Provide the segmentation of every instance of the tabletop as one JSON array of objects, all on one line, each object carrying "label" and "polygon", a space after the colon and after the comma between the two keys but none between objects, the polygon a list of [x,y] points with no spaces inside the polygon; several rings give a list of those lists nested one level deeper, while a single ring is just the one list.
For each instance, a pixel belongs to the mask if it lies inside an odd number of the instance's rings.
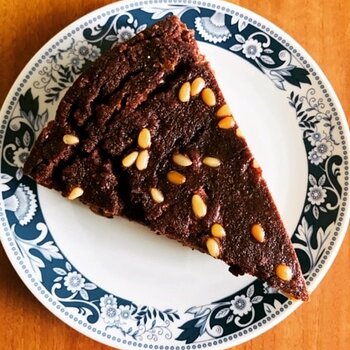
[{"label": "tabletop", "polygon": [[[249,0],[230,0],[267,18],[295,38],[311,55],[324,71],[334,88],[343,106],[346,115],[350,117],[350,100],[349,96],[350,74],[349,55],[350,57],[350,1],[340,0],[329,1],[323,0],[269,0],[263,1]],[[235,350],[256,350],[269,349],[288,350],[293,348],[312,350],[334,349],[341,350],[350,348],[350,286],[349,273],[350,251],[350,235],[348,234],[332,267],[311,297],[311,301],[304,304],[285,320],[271,330],[256,338],[235,348]],[[29,1],[15,0],[0,0],[0,15],[2,26],[2,33],[0,43],[0,106],[15,79],[27,62],[43,44],[64,27],[81,16],[110,2],[106,0],[33,0]],[[15,272],[0,246],[0,349],[30,350],[35,349],[45,350],[88,349],[100,350],[110,348],[94,341],[77,332],[62,322],[41,305],[21,281]]]}]

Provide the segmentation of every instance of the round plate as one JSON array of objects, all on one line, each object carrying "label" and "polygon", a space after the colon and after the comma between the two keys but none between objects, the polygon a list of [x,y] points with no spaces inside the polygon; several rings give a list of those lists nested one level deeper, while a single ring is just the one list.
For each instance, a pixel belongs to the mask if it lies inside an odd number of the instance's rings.
[{"label": "round plate", "polygon": [[233,346],[252,338],[272,327],[296,309],[300,302],[294,303],[256,279],[248,276],[233,277],[223,263],[151,233],[146,228],[119,218],[110,220],[94,215],[85,206],[62,199],[58,193],[39,187],[23,174],[23,165],[36,138],[47,121],[54,118],[59,101],[77,76],[94,60],[116,42],[124,41],[169,14],[176,14],[195,32],[196,38],[216,73],[219,83],[254,154],[264,170],[264,174],[298,255],[309,290],[314,290],[331,265],[342,242],[349,216],[348,171],[349,136],[343,111],[332,88],[318,66],[296,42],[273,24],[251,12],[228,3],[191,0],[139,0],[110,4],[80,19],[59,33],[34,56],[17,79],[2,108],[0,136],[1,154],[1,241],[13,265],[22,279],[35,296],[59,318],[87,336],[109,345],[125,349],[140,347],[147,349],[181,349],[220,348]]}]

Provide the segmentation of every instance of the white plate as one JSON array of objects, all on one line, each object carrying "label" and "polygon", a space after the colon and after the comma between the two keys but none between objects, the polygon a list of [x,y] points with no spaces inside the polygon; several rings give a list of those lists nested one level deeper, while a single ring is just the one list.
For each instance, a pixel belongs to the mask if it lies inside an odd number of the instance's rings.
[{"label": "white plate", "polygon": [[293,303],[253,277],[233,277],[223,263],[183,247],[163,237],[156,236],[143,227],[119,218],[110,220],[94,215],[82,205],[64,200],[59,194],[37,186],[22,174],[23,163],[38,134],[48,119],[53,119],[58,102],[69,85],[87,65],[115,42],[124,40],[170,13],[176,14],[195,31],[202,50],[207,56],[217,74],[218,81],[253,152],[264,170],[264,174],[298,254],[309,290],[314,290],[331,265],[341,244],[349,217],[348,172],[349,140],[345,117],[335,93],[320,69],[304,50],[286,34],[268,21],[242,8],[223,2],[149,0],[121,2],[104,7],[78,20],[59,33],[34,56],[17,79],[1,110],[1,199],[0,218],[2,226],[1,240],[14,267],[33,294],[50,310],[65,322],[89,337],[118,348],[181,349],[219,348],[233,346],[256,336],[279,322],[293,311],[300,303]]}]

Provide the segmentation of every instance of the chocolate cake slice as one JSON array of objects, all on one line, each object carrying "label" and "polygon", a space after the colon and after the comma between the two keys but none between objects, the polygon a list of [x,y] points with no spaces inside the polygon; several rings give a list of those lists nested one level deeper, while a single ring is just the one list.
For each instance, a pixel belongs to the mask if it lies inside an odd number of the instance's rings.
[{"label": "chocolate cake slice", "polygon": [[308,300],[308,295],[298,260],[258,165],[254,159],[222,95],[209,64],[200,53],[192,32],[174,15],[141,32],[127,42],[118,44],[101,57],[77,79],[60,102],[55,120],[50,122],[38,138],[25,165],[25,172],[41,185],[58,190],[70,200],[78,198],[95,212],[108,217],[121,216],[143,223],[156,232],[226,262],[234,275],[248,273],[268,282],[272,286],[297,299]]}]

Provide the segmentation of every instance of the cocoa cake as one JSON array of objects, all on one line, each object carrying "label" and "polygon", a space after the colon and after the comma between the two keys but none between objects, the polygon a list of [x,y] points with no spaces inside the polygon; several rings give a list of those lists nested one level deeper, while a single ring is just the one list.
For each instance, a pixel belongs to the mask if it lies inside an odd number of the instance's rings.
[{"label": "cocoa cake", "polygon": [[37,139],[23,170],[39,184],[59,191],[70,200],[78,198],[96,213],[109,217],[122,216],[143,223],[159,234],[165,235],[185,245],[224,261],[235,276],[246,273],[256,276],[294,298],[308,300],[308,294],[297,257],[263,177],[259,166],[254,159],[226,103],[209,64],[199,50],[193,34],[177,17],[171,16],[138,34],[127,42],[118,44],[102,56],[78,78],[60,102],[55,120],[50,122]]}]

